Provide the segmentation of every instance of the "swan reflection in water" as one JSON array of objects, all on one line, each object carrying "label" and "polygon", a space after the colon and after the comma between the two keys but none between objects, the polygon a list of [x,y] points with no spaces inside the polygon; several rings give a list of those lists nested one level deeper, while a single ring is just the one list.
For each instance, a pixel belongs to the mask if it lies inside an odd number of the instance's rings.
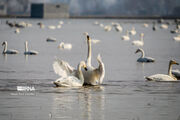
[{"label": "swan reflection in water", "polygon": [[[57,90],[53,97],[53,102],[51,114],[52,114],[52,119],[63,118],[74,119],[72,118],[83,119],[91,120],[93,119],[104,120],[104,103],[105,105],[104,87],[102,86],[84,86],[80,88],[70,88],[62,87],[54,88]],[[100,92],[97,94],[92,94],[95,92]]]}]

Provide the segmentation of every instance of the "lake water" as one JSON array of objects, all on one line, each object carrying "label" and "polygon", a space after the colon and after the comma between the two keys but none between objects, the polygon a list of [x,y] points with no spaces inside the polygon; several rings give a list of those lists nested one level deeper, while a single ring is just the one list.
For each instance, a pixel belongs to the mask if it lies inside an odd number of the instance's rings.
[{"label": "lake water", "polygon": [[[33,26],[28,28],[20,29],[20,34],[14,34],[15,28],[11,28],[5,24],[6,19],[0,19],[0,43],[7,40],[9,49],[17,49],[20,53],[16,55],[0,55],[0,120],[7,120],[71,120],[69,119],[78,120],[143,120],[180,120],[180,82],[148,82],[143,77],[158,73],[167,73],[169,60],[174,59],[178,62],[180,62],[180,42],[176,42],[172,39],[177,34],[171,34],[170,30],[174,29],[175,25],[173,21],[169,20],[170,24],[167,30],[161,29],[159,28],[160,24],[157,24],[157,31],[152,31],[152,22],[155,20],[138,20],[98,19],[65,19],[61,29],[50,30],[46,27],[49,25],[58,25],[59,20],[25,19],[7,19],[10,21],[23,21],[31,23]],[[57,88],[52,82],[60,77],[54,73],[52,65],[55,58],[55,56],[66,61],[72,66],[76,67],[80,60],[86,60],[87,52],[86,37],[82,34],[87,31],[91,37],[101,40],[100,43],[92,45],[92,66],[98,66],[96,58],[99,52],[105,65],[106,73],[102,86],[86,86],[78,88]],[[135,62],[140,55],[141,54],[134,54],[137,48],[131,44],[132,40],[139,39],[139,33],[144,33],[144,48],[146,55],[156,59],[155,63],[151,63],[145,64]],[[93,24],[95,21],[107,25],[113,22],[117,22],[121,24],[123,28],[123,33],[116,32],[114,28],[109,32],[105,32],[103,28]],[[130,36],[131,40],[126,42],[121,40],[121,36],[125,34],[126,30],[130,30],[133,25],[136,29],[138,35]],[[24,56],[24,42],[29,41],[29,49],[37,50],[40,54],[33,56]],[[60,50],[57,47],[61,41],[72,44],[72,50]],[[17,86],[29,86],[35,88],[35,91],[17,91]],[[51,43],[46,41],[46,37],[53,37],[57,38],[57,42]],[[46,28],[40,29],[37,25],[38,21],[45,24]],[[148,28],[143,27],[143,23],[146,23],[150,24]],[[180,66],[173,65],[173,69],[180,69]],[[0,52],[4,51],[2,45],[0,48]]]}]

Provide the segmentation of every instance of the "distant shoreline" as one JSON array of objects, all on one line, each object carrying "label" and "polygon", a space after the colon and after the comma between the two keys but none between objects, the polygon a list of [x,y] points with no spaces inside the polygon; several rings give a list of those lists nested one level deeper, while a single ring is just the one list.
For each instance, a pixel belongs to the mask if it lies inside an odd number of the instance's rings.
[{"label": "distant shoreline", "polygon": [[[87,16],[71,16],[68,18],[73,19],[180,19],[180,17],[174,16],[100,16],[91,15]],[[0,18],[25,18],[40,19],[62,19],[60,18],[33,18],[28,15],[16,15],[18,16],[14,15],[3,15],[5,16],[0,15]]]}]

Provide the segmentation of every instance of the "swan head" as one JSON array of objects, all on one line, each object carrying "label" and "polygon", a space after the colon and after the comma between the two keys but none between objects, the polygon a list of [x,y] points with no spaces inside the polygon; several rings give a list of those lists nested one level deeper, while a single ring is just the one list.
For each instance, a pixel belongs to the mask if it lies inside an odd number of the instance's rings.
[{"label": "swan head", "polygon": [[170,64],[174,64],[179,65],[179,63],[178,63],[174,60],[170,60]]},{"label": "swan head", "polygon": [[101,56],[102,55],[98,54],[97,59],[98,61],[102,61]]},{"label": "swan head", "polygon": [[4,41],[2,44],[2,46],[7,44],[7,41]]},{"label": "swan head", "polygon": [[142,51],[142,49],[140,48],[138,48],[135,53],[135,54]]},{"label": "swan head", "polygon": [[84,32],[83,35],[87,35],[85,36],[89,35],[88,32]]},{"label": "swan head", "polygon": [[63,48],[64,46],[64,42],[61,42],[58,47],[59,48]]},{"label": "swan head", "polygon": [[87,42],[91,42],[89,41],[91,40],[88,34],[87,36]]},{"label": "swan head", "polygon": [[85,62],[83,61],[80,62],[80,66],[82,66],[85,70],[86,72],[88,70]]}]

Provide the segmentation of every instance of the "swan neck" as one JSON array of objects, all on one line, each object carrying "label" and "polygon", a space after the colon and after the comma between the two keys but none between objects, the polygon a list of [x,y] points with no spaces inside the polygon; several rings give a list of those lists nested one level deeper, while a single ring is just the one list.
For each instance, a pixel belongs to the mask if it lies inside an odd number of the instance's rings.
[{"label": "swan neck", "polygon": [[142,35],[140,40],[143,41],[143,37]]},{"label": "swan neck", "polygon": [[7,50],[7,46],[8,46],[6,41],[5,43],[3,52],[4,54]]},{"label": "swan neck", "polygon": [[25,42],[25,52],[29,51],[28,50],[28,44],[29,43]]},{"label": "swan neck", "polygon": [[78,66],[78,76],[80,81],[81,79],[82,85],[84,82],[84,77],[81,69],[82,67],[82,65],[80,63]]},{"label": "swan neck", "polygon": [[145,53],[144,50],[140,49],[142,50],[140,50],[142,54],[141,53],[141,58],[144,58],[145,57]]},{"label": "swan neck", "polygon": [[91,40],[88,40],[88,50],[87,63],[88,66],[91,66],[91,49],[92,51],[91,46]]},{"label": "swan neck", "polygon": [[171,62],[169,63],[168,74],[169,76],[173,76],[171,70],[172,72],[172,66]]}]

